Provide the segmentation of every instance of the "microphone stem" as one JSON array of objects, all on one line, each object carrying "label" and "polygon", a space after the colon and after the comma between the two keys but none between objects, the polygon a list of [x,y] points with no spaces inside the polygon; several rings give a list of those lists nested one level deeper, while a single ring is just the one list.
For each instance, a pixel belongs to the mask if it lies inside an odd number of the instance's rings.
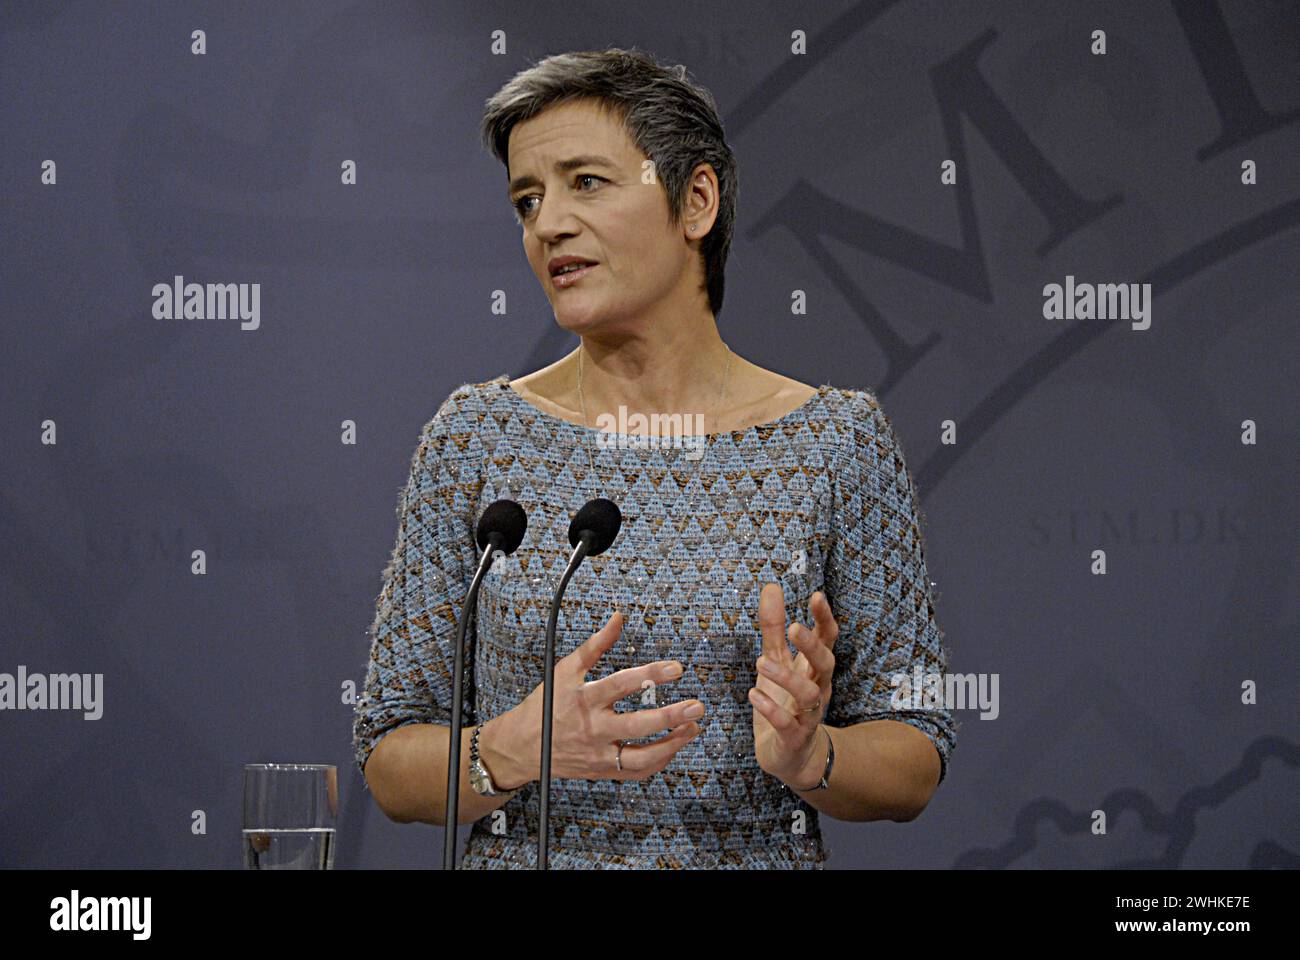
[{"label": "microphone stem", "polygon": [[587,554],[594,534],[584,529],[554,595],[548,620],[544,661],[543,710],[540,766],[540,797],[538,859],[538,870],[548,870],[549,808],[553,705],[553,682],[556,626],[561,601],[569,581]]},{"label": "microphone stem", "polygon": [[499,549],[500,535],[495,533],[489,536],[483,555],[464,601],[458,623],[454,647],[453,692],[448,747],[448,765],[443,870],[456,870],[456,843],[458,835],[458,819],[464,662],[464,639],[471,609],[475,603],[481,582],[493,562],[495,551]]}]

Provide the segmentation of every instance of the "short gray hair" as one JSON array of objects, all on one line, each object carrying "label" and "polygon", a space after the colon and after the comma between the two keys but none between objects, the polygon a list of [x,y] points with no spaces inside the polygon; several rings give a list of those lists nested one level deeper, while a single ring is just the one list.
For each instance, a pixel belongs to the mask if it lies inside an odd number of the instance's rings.
[{"label": "short gray hair", "polygon": [[551,56],[520,72],[487,101],[481,127],[484,143],[509,170],[508,145],[511,128],[562,102],[591,98],[600,101],[617,115],[639,150],[654,162],[657,180],[663,185],[671,225],[681,226],[691,171],[700,163],[711,163],[718,180],[719,198],[717,220],[701,244],[707,295],[715,318],[721,310],[725,284],[724,272],[734,230],[738,185],[735,157],[728,146],[712,94],[687,78],[686,66],[669,66],[638,50],[613,48],[602,51],[575,51]]}]

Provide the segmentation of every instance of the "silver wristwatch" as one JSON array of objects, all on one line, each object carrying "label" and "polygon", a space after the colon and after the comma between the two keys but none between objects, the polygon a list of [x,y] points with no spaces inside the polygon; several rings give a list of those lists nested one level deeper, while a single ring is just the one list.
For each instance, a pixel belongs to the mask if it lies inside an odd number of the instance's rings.
[{"label": "silver wristwatch", "polygon": [[485,724],[480,724],[475,729],[471,742],[469,773],[471,785],[475,792],[484,796],[495,796],[505,793],[511,793],[515,790],[503,790],[496,787],[489,772],[483,763],[478,750],[478,738]]}]

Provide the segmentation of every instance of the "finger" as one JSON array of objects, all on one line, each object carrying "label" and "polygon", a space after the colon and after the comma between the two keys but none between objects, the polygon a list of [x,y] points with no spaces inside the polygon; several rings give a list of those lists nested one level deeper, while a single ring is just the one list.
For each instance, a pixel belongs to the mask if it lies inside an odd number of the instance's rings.
[{"label": "finger", "polygon": [[800,624],[791,639],[802,656],[796,657],[796,662],[806,668],[806,674],[810,679],[819,684],[833,675],[835,658],[830,647],[820,639],[816,633]]},{"label": "finger", "polygon": [[823,591],[817,591],[812,598],[811,606],[816,628],[816,636],[824,644],[832,650],[840,632],[828,599]]},{"label": "finger", "polygon": [[584,677],[607,651],[612,648],[619,638],[623,624],[623,617],[621,611],[615,611],[600,630],[593,634],[570,654],[556,663],[557,669],[564,665],[565,669],[576,671],[580,677]]},{"label": "finger", "polygon": [[759,624],[762,637],[762,653],[777,664],[785,664],[790,658],[786,642],[786,626],[784,596],[781,584],[773,582],[764,586],[760,594],[759,609]]},{"label": "finger", "polygon": [[[820,685],[809,677],[790,666],[774,664],[765,654],[758,659],[756,666],[759,673],[786,691],[793,700],[795,709],[802,711],[810,711],[814,708],[821,693]],[[771,699],[777,699],[765,693]]]},{"label": "finger", "polygon": [[792,668],[799,674],[813,679],[813,666],[806,656],[801,655],[807,642],[804,638],[809,632],[807,627],[803,624],[796,621],[791,623],[788,632],[790,643],[796,650],[792,663]]},{"label": "finger", "polygon": [[691,722],[678,727],[658,740],[648,744],[624,746],[621,755],[622,772],[617,771],[617,744],[613,745],[611,768],[615,771],[612,775],[614,779],[633,779],[635,775],[658,769],[666,765],[685,744],[700,733],[701,729],[698,724]]},{"label": "finger", "polygon": [[795,750],[806,741],[807,735],[803,728],[804,724],[786,708],[777,703],[763,692],[755,687],[751,687],[748,695],[751,703],[771,724],[783,746],[789,750]]},{"label": "finger", "polygon": [[598,707],[607,707],[622,699],[643,691],[646,687],[670,682],[682,678],[682,664],[677,660],[658,662],[620,670],[600,679],[588,682],[584,687],[584,695],[589,706]]},{"label": "finger", "polygon": [[[610,738],[623,739],[639,739],[687,723],[701,721],[707,708],[700,700],[692,699],[656,708],[626,711],[615,715],[608,727],[602,727],[602,732],[608,729]],[[701,711],[699,716],[686,716],[695,707]]]}]

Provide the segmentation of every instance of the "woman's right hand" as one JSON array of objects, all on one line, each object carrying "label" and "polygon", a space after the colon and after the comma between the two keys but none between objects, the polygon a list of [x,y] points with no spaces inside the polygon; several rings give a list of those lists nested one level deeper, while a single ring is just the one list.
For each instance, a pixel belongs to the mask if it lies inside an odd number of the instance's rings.
[{"label": "woman's right hand", "polygon": [[[619,713],[614,710],[614,703],[633,694],[640,694],[648,681],[655,689],[681,676],[682,666],[678,661],[661,661],[622,670],[590,683],[584,678],[620,637],[624,618],[616,611],[603,628],[555,664],[553,676],[553,709],[551,774],[552,778],[643,780],[664,769],[680,749],[700,732],[699,717],[703,717],[704,705],[698,700],[680,701],[663,706]],[[528,767],[539,780],[543,687],[540,683],[520,705],[508,712],[529,753]],[[621,755],[622,770],[618,770],[619,741],[646,737],[669,728],[671,732],[649,744],[624,746]],[[693,718],[687,715],[693,706],[700,712]]]}]

